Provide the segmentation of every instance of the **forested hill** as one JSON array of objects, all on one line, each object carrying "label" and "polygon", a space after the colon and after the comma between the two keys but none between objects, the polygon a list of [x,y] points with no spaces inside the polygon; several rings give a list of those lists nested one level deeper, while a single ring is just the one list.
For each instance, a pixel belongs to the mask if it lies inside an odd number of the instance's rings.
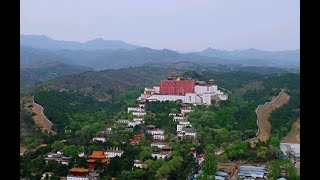
[{"label": "forested hill", "polygon": [[[108,70],[97,72],[90,72],[73,75],[62,76],[45,83],[33,92],[35,101],[43,106],[45,110],[45,114],[53,123],[54,131],[58,132],[58,138],[65,138],[65,132],[73,132],[69,136],[83,143],[88,142],[93,135],[97,133],[104,124],[112,124],[116,121],[115,117],[126,111],[127,106],[136,104],[136,99],[146,86],[159,85],[159,80],[164,79],[171,73],[173,69],[165,69],[140,67],[138,68],[132,68],[116,70]],[[222,145],[223,142],[230,143],[237,139],[246,139],[254,137],[257,129],[255,109],[259,105],[271,100],[272,97],[278,95],[280,88],[285,88],[291,99],[287,106],[274,115],[271,114],[273,131],[277,136],[283,136],[290,128],[294,120],[299,116],[300,78],[299,74],[260,74],[240,71],[232,72],[194,71],[176,71],[178,75],[206,81],[210,79],[214,79],[219,88],[226,89],[229,99],[220,103],[218,107],[214,105],[207,108],[202,106],[197,107],[194,112],[189,116],[190,120],[199,133],[201,143],[207,143],[216,142],[217,145]],[[280,118],[283,113],[291,115],[286,118]],[[211,137],[219,137],[223,133],[223,139]],[[233,133],[232,139],[226,138]],[[43,142],[39,140],[37,144]]]},{"label": "forested hill", "polygon": [[42,63],[30,65],[23,65],[23,63],[20,67],[20,88],[22,92],[27,90],[25,89],[27,88],[31,88],[38,84],[55,78],[64,75],[74,74],[81,73],[89,71],[94,71],[91,68],[83,66],[69,65],[57,62],[50,62],[48,63]]},{"label": "forested hill", "polygon": [[164,69],[152,68],[138,67],[136,68],[131,68],[116,70],[111,69],[97,72],[88,72],[80,74],[69,75],[56,78],[43,84],[39,89],[46,90],[68,91],[73,92],[75,91],[91,95],[97,100],[104,101],[109,100],[112,96],[112,95],[134,89],[138,89],[142,92],[145,86],[154,86],[158,85],[161,79],[166,79],[169,74],[174,70],[172,69]]},{"label": "forested hill", "polygon": [[[160,67],[143,66],[141,67],[130,68],[115,70],[111,69],[97,72],[89,72],[64,76],[59,77],[44,83],[39,89],[47,90],[68,91],[76,91],[85,93],[91,95],[97,99],[104,101],[110,99],[113,92],[125,92],[126,90],[137,89],[142,92],[145,86],[158,86],[161,79],[166,79],[170,73],[174,71],[187,77],[192,77],[196,79],[208,81],[210,79],[215,79],[219,87],[222,87],[238,93],[253,92],[257,89],[263,89],[262,82],[265,86],[279,88],[285,88],[287,84],[291,90],[292,86],[299,86],[299,79],[299,74],[283,73],[283,75],[277,74],[261,74],[250,72],[235,71],[227,72],[220,72],[208,70],[192,71],[184,70],[182,69],[178,70],[173,65],[171,68],[162,66]],[[299,87],[293,87],[296,89]]]}]

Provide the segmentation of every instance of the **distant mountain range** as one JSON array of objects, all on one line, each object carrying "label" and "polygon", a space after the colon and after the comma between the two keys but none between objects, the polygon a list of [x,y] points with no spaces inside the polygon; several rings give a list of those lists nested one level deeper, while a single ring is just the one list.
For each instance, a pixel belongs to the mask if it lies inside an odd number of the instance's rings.
[{"label": "distant mountain range", "polygon": [[126,43],[126,42],[118,40],[105,40],[101,38],[94,39],[83,43],[78,42],[74,41],[64,41],[54,40],[46,36],[42,35],[20,35],[20,45],[25,46],[29,46],[35,48],[45,49],[52,50],[60,50],[64,49],[75,50],[87,50],[108,49],[132,49],[139,48],[139,46],[134,45]]},{"label": "distant mountain range", "polygon": [[21,64],[33,64],[49,62],[59,62],[71,65],[79,65],[86,66],[92,68],[96,70],[113,69],[118,69],[128,67],[133,67],[140,66],[146,63],[152,62],[163,63],[169,63],[182,61],[199,62],[208,62],[216,64],[226,64],[231,63],[231,61],[217,58],[211,58],[194,54],[181,54],[177,52],[165,49],[163,50],[156,50],[148,48],[139,48],[131,50],[117,49],[119,50],[111,50],[107,49],[101,50],[61,50],[51,51],[42,49],[38,49],[26,46],[20,46],[20,58]]},{"label": "distant mountain range", "polygon": [[45,36],[25,35],[20,35],[20,60],[22,65],[32,64],[54,62],[58,62],[71,65],[78,65],[90,67],[96,70],[113,69],[141,66],[147,63],[168,63],[183,62],[208,63],[216,65],[233,65],[233,64],[245,66],[260,66],[284,68],[299,69],[300,65],[300,50],[293,50],[272,52],[255,49],[227,51],[209,48],[201,52],[187,53],[181,53],[167,49],[159,50],[132,45],[122,41],[114,41],[104,40],[100,38],[83,43],[72,41],[59,41],[51,39]]},{"label": "distant mountain range", "polygon": [[242,64],[251,63],[254,61],[258,64],[265,63],[269,63],[270,65],[281,66],[292,66],[296,67],[300,66],[300,49],[294,50],[277,51],[273,52],[256,49],[253,48],[245,50],[236,50],[232,51],[220,50],[209,48],[205,50],[197,53],[193,53],[195,54],[208,57],[216,57],[224,59],[233,60],[236,64],[236,62],[240,62]]}]

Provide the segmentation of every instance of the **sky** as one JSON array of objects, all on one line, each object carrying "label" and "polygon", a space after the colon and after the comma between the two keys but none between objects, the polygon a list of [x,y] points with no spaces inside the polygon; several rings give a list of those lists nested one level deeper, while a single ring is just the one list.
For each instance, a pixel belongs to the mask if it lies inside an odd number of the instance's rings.
[{"label": "sky", "polygon": [[200,51],[210,47],[215,49],[236,50],[253,48],[271,51],[300,49],[300,0],[294,0],[20,0],[20,33],[28,35],[45,35],[53,39],[83,42],[97,38],[102,38],[108,40],[122,40],[131,44],[157,49],[169,49],[183,52]]}]

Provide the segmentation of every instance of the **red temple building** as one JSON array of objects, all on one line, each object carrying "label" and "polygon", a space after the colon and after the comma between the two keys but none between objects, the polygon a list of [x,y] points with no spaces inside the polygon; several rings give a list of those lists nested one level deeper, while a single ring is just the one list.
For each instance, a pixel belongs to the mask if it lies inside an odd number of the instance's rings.
[{"label": "red temple building", "polygon": [[69,173],[67,177],[67,180],[89,180],[89,171],[87,169],[80,167],[82,168],[78,167],[73,167],[73,168],[69,170]]},{"label": "red temple building", "polygon": [[184,95],[187,93],[194,93],[195,84],[195,80],[190,80],[186,79],[186,80],[180,77],[178,77],[173,73],[169,78],[168,76],[168,80],[161,80],[160,83],[160,94],[163,95]]},{"label": "red temple building", "polygon": [[139,141],[145,138],[144,134],[137,134],[132,137],[134,138],[129,139],[131,145],[135,145],[138,144]]},{"label": "red temple building", "polygon": [[95,170],[94,169],[96,165],[96,161],[99,160],[100,160],[103,165],[107,165],[110,159],[106,157],[106,153],[105,155],[103,151],[93,151],[91,155],[89,156],[88,157],[87,161],[89,169],[91,170]]}]

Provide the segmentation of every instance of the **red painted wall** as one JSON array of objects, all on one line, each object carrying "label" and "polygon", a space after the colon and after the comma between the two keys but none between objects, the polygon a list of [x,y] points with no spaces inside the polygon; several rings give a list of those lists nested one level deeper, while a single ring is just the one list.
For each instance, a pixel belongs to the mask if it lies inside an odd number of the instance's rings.
[{"label": "red painted wall", "polygon": [[88,166],[90,170],[93,170],[95,166],[95,163],[88,163]]},{"label": "red painted wall", "polygon": [[167,95],[185,95],[185,93],[194,93],[195,80],[183,80],[179,81],[173,80],[161,80],[160,83],[160,94]]}]

